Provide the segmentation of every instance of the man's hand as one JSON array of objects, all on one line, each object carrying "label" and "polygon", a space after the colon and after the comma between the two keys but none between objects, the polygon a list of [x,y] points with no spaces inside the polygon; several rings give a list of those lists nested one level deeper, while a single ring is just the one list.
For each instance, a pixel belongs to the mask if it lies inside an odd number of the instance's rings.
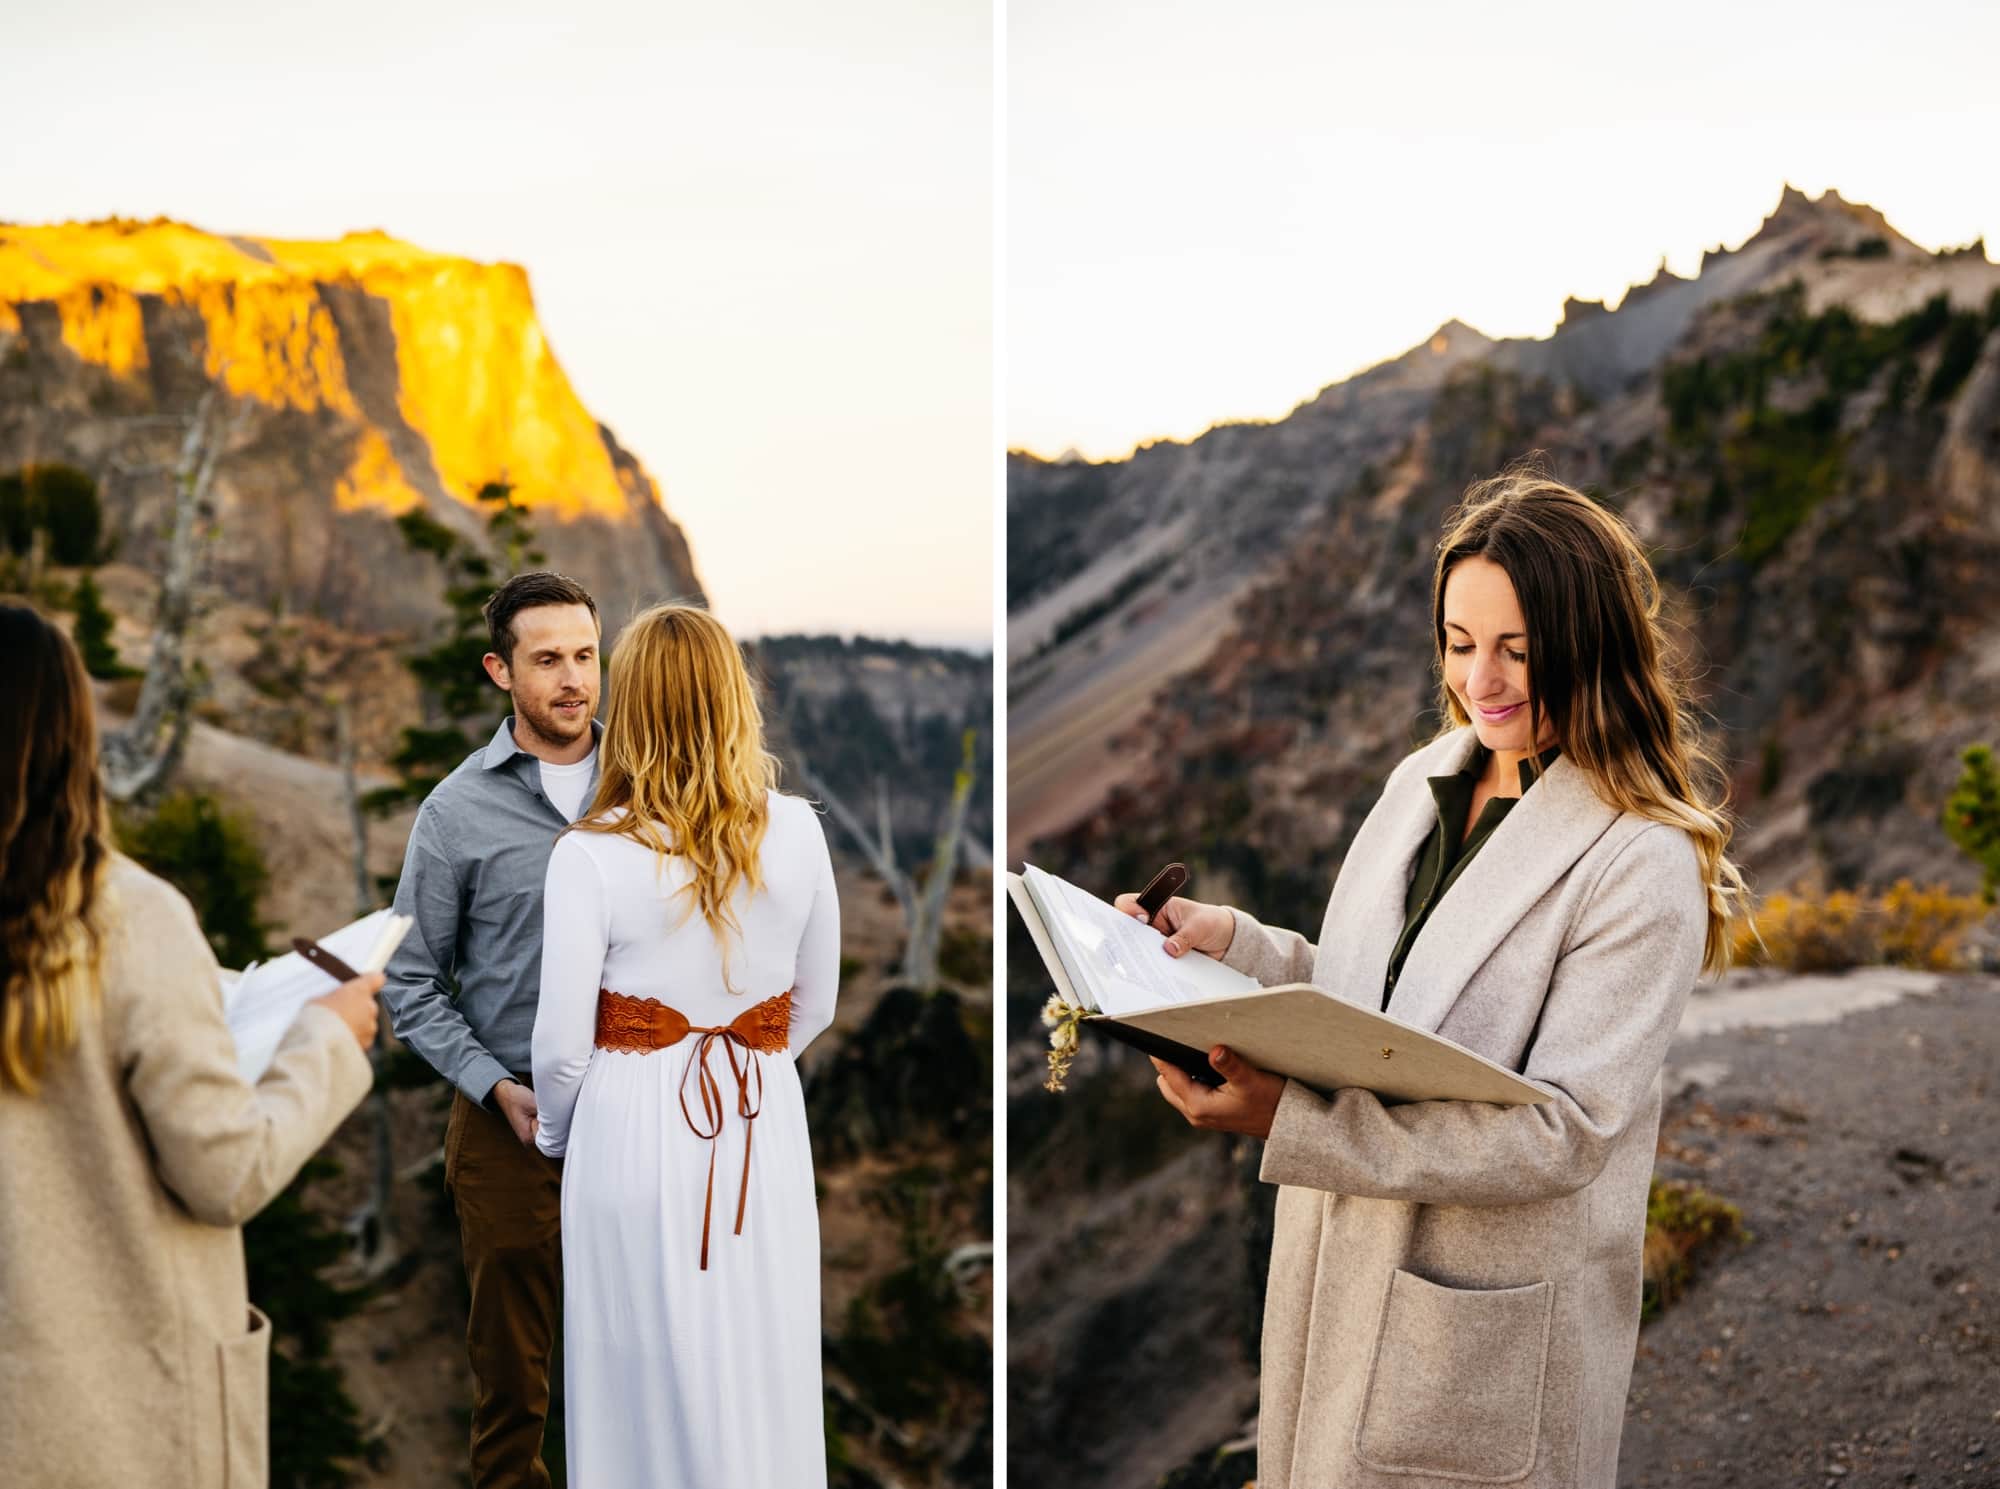
[{"label": "man's hand", "polygon": [[534,1146],[538,1112],[534,1092],[520,1082],[510,1079],[502,1079],[493,1089],[493,1099],[520,1142],[525,1146]]},{"label": "man's hand", "polygon": [[1177,1067],[1153,1057],[1152,1062],[1158,1072],[1157,1084],[1164,1098],[1195,1127],[1267,1138],[1285,1085],[1285,1079],[1247,1063],[1224,1046],[1217,1046],[1209,1055],[1210,1066],[1225,1079],[1226,1085],[1212,1089],[1199,1084]]}]

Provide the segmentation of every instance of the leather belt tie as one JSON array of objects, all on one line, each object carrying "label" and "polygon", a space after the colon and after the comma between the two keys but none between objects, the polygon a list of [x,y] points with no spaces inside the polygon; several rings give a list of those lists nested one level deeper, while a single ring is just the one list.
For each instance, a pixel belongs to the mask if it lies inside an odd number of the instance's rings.
[{"label": "leather belt tie", "polygon": [[[695,1135],[709,1141],[710,1153],[702,1227],[700,1268],[707,1268],[716,1148],[726,1112],[719,1082],[707,1063],[711,1046],[720,1043],[737,1087],[736,1111],[745,1121],[744,1161],[734,1233],[741,1235],[746,1205],[753,1123],[761,1108],[762,1080],[758,1056],[787,1049],[792,988],[752,1006],[726,1026],[693,1026],[681,1012],[652,998],[635,998],[600,988],[597,1010],[595,1045],[600,1049],[645,1054],[673,1046],[691,1034],[698,1036],[683,1070],[679,1098],[683,1115]],[[687,1101],[691,1079],[699,1096],[702,1120],[698,1122]]]}]

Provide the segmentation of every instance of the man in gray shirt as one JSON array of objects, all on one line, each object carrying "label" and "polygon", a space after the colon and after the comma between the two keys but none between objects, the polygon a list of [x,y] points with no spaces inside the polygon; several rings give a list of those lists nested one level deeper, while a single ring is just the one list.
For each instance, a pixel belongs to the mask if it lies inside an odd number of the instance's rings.
[{"label": "man in gray shirt", "polygon": [[532,571],[507,581],[484,607],[493,649],[482,660],[494,684],[511,695],[513,715],[423,801],[409,840],[394,907],[416,923],[386,968],[384,992],[395,1033],[456,1087],[445,1139],[445,1180],[457,1210],[471,1295],[467,1343],[475,1382],[470,1451],[473,1489],[547,1489],[551,1481],[541,1456],[560,1297],[560,1163],[534,1149],[535,1100],[528,1074],[540,976],[545,872],[558,833],[587,808],[596,786],[601,637],[594,600],[581,586],[559,574]]}]

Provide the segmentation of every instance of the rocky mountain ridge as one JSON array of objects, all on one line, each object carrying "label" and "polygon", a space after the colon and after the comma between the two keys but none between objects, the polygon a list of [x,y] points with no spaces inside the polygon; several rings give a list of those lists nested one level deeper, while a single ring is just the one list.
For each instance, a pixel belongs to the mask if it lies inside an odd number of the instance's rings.
[{"label": "rocky mountain ridge", "polygon": [[[1709,701],[1725,730],[1757,732],[1746,753],[1788,752],[1773,685],[1794,663],[1777,645],[1736,657],[1748,610],[1703,602],[1755,570],[1763,603],[1780,569],[1807,613],[1826,602],[1810,580],[1831,548],[1864,558],[1857,534],[1874,525],[1907,546],[1933,540],[1932,566],[1986,528],[1981,495],[1994,478],[1988,313],[2000,270],[1977,251],[1931,255],[1894,232],[1874,209],[1788,190],[1761,230],[1738,249],[1708,253],[1699,279],[1663,275],[1541,342],[1495,342],[1450,325],[1403,357],[1326,391],[1274,426],[1228,426],[1187,445],[1152,445],[1122,464],[1049,466],[1011,456],[1009,518],[1056,505],[1073,525],[1104,525],[1094,564],[1038,592],[1017,593],[1010,628],[1010,750],[1023,767],[1010,783],[1010,809],[1044,838],[1091,821],[1154,768],[1186,769],[1184,733],[1224,712],[1249,726],[1287,727],[1284,703],[1304,687],[1314,713],[1341,712],[1382,659],[1398,679],[1393,723],[1342,716],[1340,756],[1371,778],[1399,756],[1429,693],[1420,593],[1442,514],[1466,485],[1534,449],[1548,450],[1559,475],[1613,495],[1647,540],[1669,554],[1659,565],[1676,593],[1698,592],[1692,607],[1711,663],[1760,680],[1755,707],[1737,707],[1733,685]],[[1732,366],[1759,385],[1722,406],[1680,419],[1668,403],[1707,396],[1687,386],[1696,366]],[[1814,866],[1795,833],[1758,839],[1752,862],[1787,876]],[[1854,597],[1863,615],[1885,594],[1901,594],[1927,616],[1938,608],[1895,579]],[[1054,783],[1073,782],[1094,751],[1119,763],[1065,798]],[[1289,685],[1259,676],[1254,658],[1291,651]],[[1934,845],[1902,866],[1946,870],[1951,853]],[[1117,698],[1090,709],[1088,735],[1070,740],[1080,701]],[[1927,391],[1943,359],[1957,379],[1948,398]],[[1753,786],[1766,770],[1739,750],[1730,762]],[[1134,529],[1130,514],[1149,503],[1163,521]],[[1826,464],[1835,447],[1871,473]],[[1340,658],[1302,681],[1316,652]],[[1263,535],[1248,547],[1230,539],[1254,528]],[[1802,736],[1794,762],[1820,751]]]},{"label": "rocky mountain ridge", "polygon": [[219,453],[210,573],[228,594],[247,603],[375,631],[407,628],[437,615],[427,558],[408,552],[391,519],[418,509],[463,535],[479,529],[473,496],[487,482],[507,482],[534,517],[550,564],[589,583],[610,615],[656,599],[702,595],[689,546],[643,466],[584,408],[545,338],[523,269],[436,254],[372,231],[324,243],[219,235],[167,220],[0,227],[0,469],[60,461],[94,475],[105,503],[113,556],[157,570],[172,502],[167,478],[188,417],[210,387],[223,394],[232,413]]}]

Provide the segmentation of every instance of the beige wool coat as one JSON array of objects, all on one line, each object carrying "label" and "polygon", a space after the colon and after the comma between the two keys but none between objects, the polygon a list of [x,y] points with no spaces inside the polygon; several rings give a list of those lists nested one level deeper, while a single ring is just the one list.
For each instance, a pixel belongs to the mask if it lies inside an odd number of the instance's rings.
[{"label": "beige wool coat", "polygon": [[0,1088],[0,1451],[8,1482],[49,1489],[256,1489],[267,1484],[268,1323],[248,1305],[240,1226],[285,1186],[372,1084],[369,1062],[347,1026],[327,1008],[307,1006],[255,1087],[243,1082],[223,1018],[216,962],[184,897],[128,860],[115,857],[108,875],[102,1013],[85,1016],[79,1045],[53,1059],[36,1096]]},{"label": "beige wool coat", "polygon": [[[1645,1213],[1660,1112],[1662,1062],[1702,963],[1707,904],[1693,841],[1683,830],[1619,812],[1601,800],[1577,765],[1561,756],[1518,803],[1437,905],[1409,953],[1388,1011],[1522,1073],[1554,1097],[1540,1106],[1434,1102],[1387,1105],[1362,1088],[1323,1095],[1288,1081],[1262,1159],[1261,1178],[1280,1187],[1262,1337],[1259,1489],[1441,1489],[1472,1484],[1611,1489],[1638,1326]],[[1371,1008],[1380,1008],[1388,963],[1403,925],[1411,865],[1438,818],[1426,777],[1458,771],[1476,744],[1469,726],[1424,746],[1397,767],[1342,863],[1316,945],[1239,912],[1226,961],[1267,984],[1302,980]]]}]

